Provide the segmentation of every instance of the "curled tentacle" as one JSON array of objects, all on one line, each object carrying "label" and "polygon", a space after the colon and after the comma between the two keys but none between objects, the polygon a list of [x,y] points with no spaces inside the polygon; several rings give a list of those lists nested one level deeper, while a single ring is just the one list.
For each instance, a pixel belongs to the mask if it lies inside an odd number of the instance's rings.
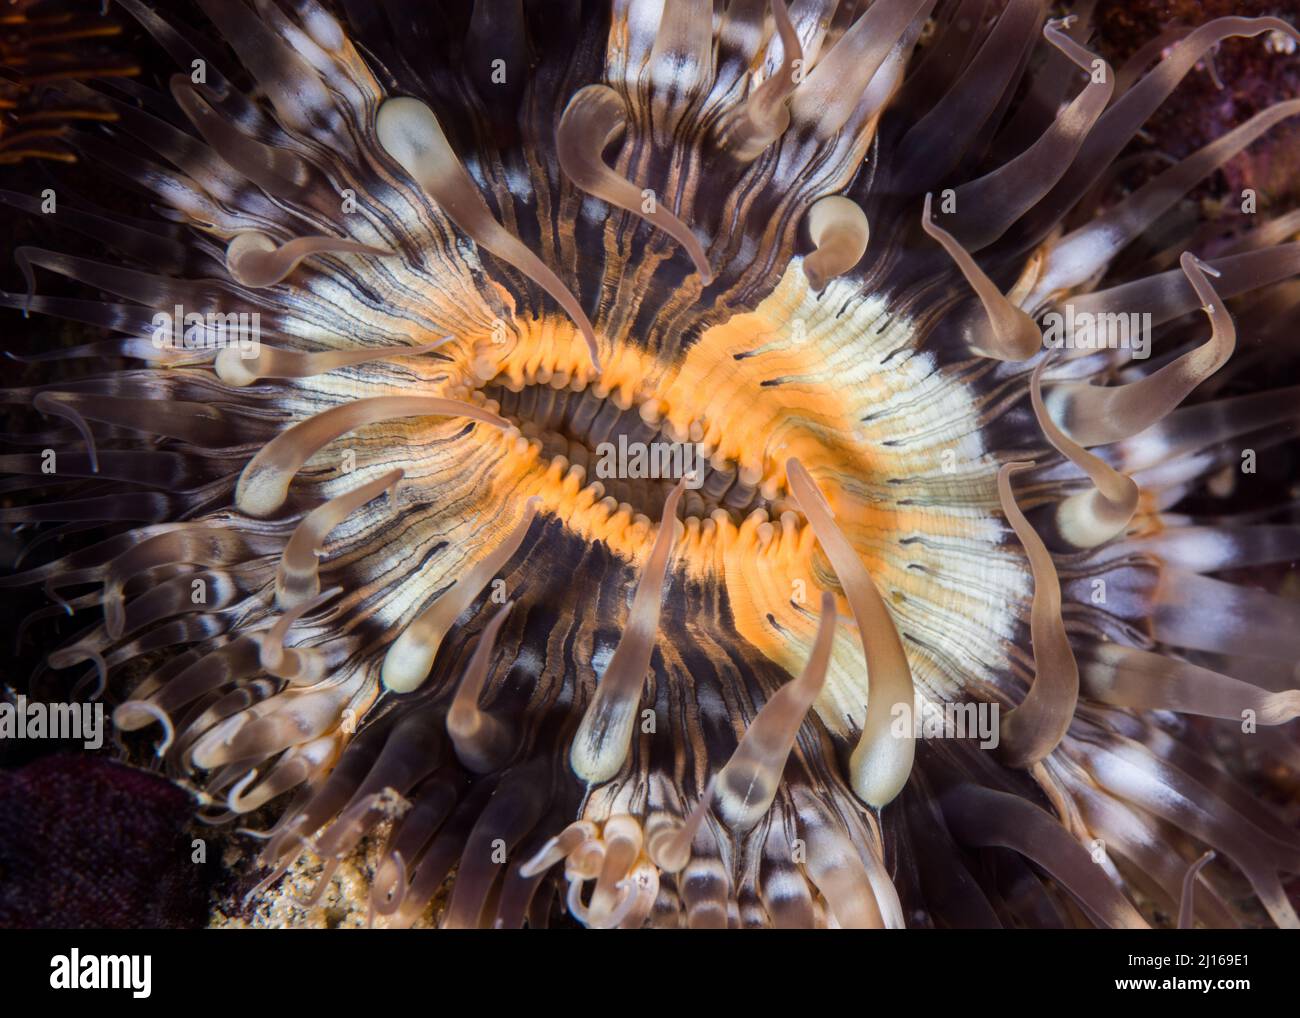
[{"label": "curled tentacle", "polygon": [[684,869],[690,859],[691,845],[708,814],[717,780],[713,778],[684,822],[679,822],[662,814],[647,821],[646,838],[646,853],[659,869],[668,873],[676,873]]},{"label": "curled tentacle", "polygon": [[592,85],[579,90],[569,101],[558,127],[556,140],[557,156],[565,173],[579,188],[615,206],[632,212],[671,236],[686,250],[705,285],[712,281],[713,275],[705,249],[692,231],[681,219],[652,198],[647,212],[647,199],[640,188],[611,169],[602,161],[601,152],[626,129],[626,114],[622,100],[613,89],[602,85]]},{"label": "curled tentacle", "polygon": [[259,659],[262,668],[269,674],[286,680],[292,685],[312,685],[323,677],[326,665],[323,653],[315,648],[285,648],[284,639],[288,631],[302,616],[328,602],[342,592],[342,588],[335,587],[286,610],[264,634],[260,642]]},{"label": "curled tentacle", "polygon": [[370,424],[402,417],[425,416],[462,416],[504,429],[509,428],[509,423],[490,411],[453,399],[417,396],[384,396],[353,401],[322,412],[285,430],[257,453],[241,473],[235,495],[236,505],[251,516],[269,516],[284,503],[290,482],[307,460],[327,444],[349,431]]},{"label": "curled tentacle", "polygon": [[312,510],[294,530],[282,553],[276,577],[276,598],[281,609],[289,609],[315,598],[320,591],[319,560],[323,550],[321,546],[326,536],[353,512],[387,490],[390,502],[395,498],[396,486],[405,474],[403,469],[397,468],[383,474],[369,482],[333,498]]},{"label": "curled tentacle", "polygon": [[922,226],[926,233],[937,240],[956,264],[980,301],[986,320],[979,323],[971,335],[974,348],[983,355],[1000,360],[1020,361],[1031,357],[1042,348],[1042,334],[1032,318],[1003,295],[971,256],[951,234],[934,223],[931,216],[931,194],[927,192],[922,215]]},{"label": "curled tentacle", "polygon": [[1078,667],[1064,626],[1060,585],[1055,566],[1046,548],[1019,508],[1009,482],[1015,473],[1030,467],[1031,463],[1009,463],[1002,466],[998,475],[999,496],[1003,509],[1029,560],[1034,580],[1034,591],[1030,622],[1035,678],[1026,696],[1018,706],[1001,715],[999,723],[1003,757],[1009,766],[1027,767],[1043,759],[1058,746],[1073,718],[1078,697],[1079,678]]},{"label": "curled tentacle", "polygon": [[1036,419],[1044,435],[1055,449],[1086,473],[1094,486],[1092,490],[1071,495],[1062,501],[1056,511],[1056,524],[1061,534],[1076,548],[1089,548],[1105,543],[1125,530],[1136,512],[1141,490],[1136,483],[1072,440],[1059,429],[1048,413],[1042,399],[1041,378],[1051,358],[1044,358],[1034,370],[1030,384],[1031,399]]},{"label": "curled tentacle", "polygon": [[1206,342],[1138,381],[1114,387],[1106,387],[1075,383],[1064,384],[1052,398],[1062,400],[1065,417],[1065,429],[1074,440],[1085,446],[1104,444],[1137,434],[1173,411],[1195,387],[1223,366],[1236,346],[1236,330],[1232,319],[1205,275],[1206,266],[1190,253],[1184,253],[1180,261],[1184,272],[1194,288],[1211,323],[1211,335]]},{"label": "curled tentacle", "polygon": [[822,290],[830,280],[855,266],[866,252],[870,229],[862,208],[850,199],[839,196],[829,196],[813,204],[808,213],[809,234],[816,249],[804,258],[803,269],[813,290]]},{"label": "curled tentacle", "polygon": [[377,115],[376,128],[380,143],[392,158],[425,190],[436,199],[461,229],[486,249],[526,274],[556,299],[578,326],[587,344],[593,366],[599,368],[599,347],[590,321],[575,297],[554,272],[495,220],[449,143],[436,117],[427,105],[415,98],[399,97],[386,100]]},{"label": "curled tentacle", "polygon": [[1064,175],[1112,97],[1116,78],[1108,65],[1061,32],[1071,19],[1049,22],[1043,29],[1045,37],[1076,66],[1089,74],[1089,81],[1070,105],[1057,114],[1048,130],[1016,158],[988,174],[958,187],[955,192],[958,214],[953,235],[966,250],[975,251],[994,243]]},{"label": "curled tentacle", "polygon": [[367,254],[377,256],[388,256],[394,253],[386,249],[350,240],[324,236],[299,237],[279,246],[267,235],[254,231],[237,234],[226,250],[226,265],[232,277],[243,285],[260,288],[274,285],[284,280],[304,259],[320,254]]},{"label": "curled tentacle", "polygon": [[1207,850],[1188,868],[1184,878],[1178,916],[1178,929],[1193,929],[1195,910],[1195,886],[1197,878],[1204,867],[1215,858],[1215,851]]}]

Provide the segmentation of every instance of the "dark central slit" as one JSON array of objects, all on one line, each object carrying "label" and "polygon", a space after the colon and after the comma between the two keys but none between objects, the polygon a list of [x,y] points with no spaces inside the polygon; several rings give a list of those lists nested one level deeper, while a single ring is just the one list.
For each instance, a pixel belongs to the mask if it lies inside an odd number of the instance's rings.
[{"label": "dark central slit", "polygon": [[607,495],[658,523],[666,498],[681,475],[699,467],[701,480],[689,483],[683,498],[682,516],[706,517],[720,508],[738,524],[755,509],[769,510],[769,504],[756,487],[739,478],[736,463],[726,462],[716,466],[701,455],[695,443],[676,443],[659,425],[646,422],[635,404],[624,411],[613,399],[597,397],[590,388],[580,391],[531,383],[516,393],[497,380],[483,386],[483,396],[498,403],[500,414],[516,425],[527,438],[540,440],[544,458],[562,455],[587,471],[586,483],[599,482]]}]

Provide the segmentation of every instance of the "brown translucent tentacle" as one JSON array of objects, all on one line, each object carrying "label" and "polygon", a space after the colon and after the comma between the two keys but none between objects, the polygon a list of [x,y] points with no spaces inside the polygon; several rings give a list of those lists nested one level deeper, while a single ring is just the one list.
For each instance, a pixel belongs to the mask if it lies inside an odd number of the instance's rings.
[{"label": "brown translucent tentacle", "polygon": [[1041,390],[1041,377],[1051,358],[1044,358],[1035,369],[1031,377],[1030,390],[1033,409],[1040,428],[1054,448],[1087,474],[1094,486],[1093,490],[1069,496],[1057,507],[1056,522],[1060,533],[1077,548],[1095,547],[1113,538],[1127,527],[1137,509],[1140,493],[1138,485],[1065,435],[1050,417],[1043,402]]},{"label": "brown translucent tentacle", "polygon": [[605,781],[617,774],[628,754],[635,718],[656,638],[664,584],[678,526],[675,511],[686,487],[683,478],[674,487],[666,499],[657,535],[636,590],[625,630],[586,710],[573,740],[570,756],[571,765],[577,776],[591,785]]},{"label": "brown translucent tentacle", "polygon": [[655,84],[671,91],[683,100],[688,100],[708,85],[713,71],[712,0],[665,0],[647,65],[650,78]]},{"label": "brown translucent tentacle", "polygon": [[[1075,314],[1139,313],[1148,316],[1152,327],[1166,323],[1200,306],[1202,302],[1184,270],[1174,269],[1088,294],[1072,295],[1069,299]],[[1288,243],[1217,258],[1207,263],[1216,280],[1215,291],[1223,300],[1260,289],[1300,272],[1300,243]],[[1096,351],[1080,343],[1077,349],[1067,350],[1068,358],[1088,356]],[[1251,238],[1261,235],[1266,243],[1273,223],[1268,223],[1250,232],[1246,237]]]},{"label": "brown translucent tentacle", "polygon": [[[1154,609],[1148,623],[1155,639],[1181,647],[1227,654],[1240,654],[1283,661],[1300,659],[1300,604],[1291,599],[1253,587],[1243,586],[1165,566],[1154,597]],[[1205,605],[1213,605],[1213,611],[1205,611]]]},{"label": "brown translucent tentacle", "polygon": [[796,66],[803,56],[800,40],[792,23],[784,0],[771,0],[772,11],[782,48],[782,62],[779,68],[750,94],[745,103],[731,116],[724,119],[719,126],[718,141],[733,157],[742,162],[751,162],[783,134],[789,124],[788,100],[797,86]]},{"label": "brown translucent tentacle", "polygon": [[1200,26],[1174,45],[1168,55],[1137,83],[1121,92],[1097,123],[1071,169],[1032,213],[1036,234],[1041,237],[1070,209],[1114,160],[1147,120],[1213,46],[1230,37],[1251,37],[1277,30],[1300,42],[1300,32],[1282,19],[1271,17],[1254,18],[1230,16],[1215,19]]},{"label": "brown translucent tentacle", "polygon": [[465,571],[450,588],[440,595],[409,624],[387,650],[380,674],[385,688],[395,692],[409,692],[419,687],[427,677],[442,641],[457,617],[467,609],[488,583],[519,549],[535,517],[540,498],[535,496],[528,500],[518,522],[499,544]]},{"label": "brown translucent tentacle", "polygon": [[932,193],[927,193],[923,206],[922,227],[928,235],[937,240],[957,265],[981,302],[987,319],[972,337],[974,347],[981,354],[999,360],[1021,361],[1033,356],[1042,347],[1042,334],[1034,321],[1028,314],[1005,297],[979,266],[975,260],[950,233],[935,224],[931,219]]},{"label": "brown translucent tentacle", "polygon": [[105,628],[114,641],[124,634],[126,619],[124,589],[127,580],[148,568],[161,564],[184,563],[206,566],[225,565],[246,549],[246,543],[240,534],[225,529],[216,521],[179,525],[174,529],[148,537],[113,559],[105,574],[103,603]]},{"label": "brown translucent tentacle", "polygon": [[1119,67],[1116,74],[1116,96],[1122,96],[1156,61],[1161,59],[1164,52],[1187,36],[1191,30],[1188,26],[1178,25],[1166,29],[1146,42]]},{"label": "brown translucent tentacle", "polygon": [[1205,343],[1136,382],[1110,388],[1075,382],[1062,386],[1065,411],[1065,428],[1073,439],[1083,445],[1090,446],[1114,442],[1142,431],[1173,411],[1194,388],[1217,371],[1230,357],[1236,345],[1236,330],[1231,316],[1222,304],[1204,272],[1206,266],[1188,251],[1179,259],[1183,270],[1194,288],[1211,323],[1211,336]]},{"label": "brown translucent tentacle", "polygon": [[170,87],[175,101],[211,147],[234,169],[270,194],[292,198],[304,195],[308,186],[310,174],[306,164],[289,150],[266,145],[249,136],[229,122],[208,103],[205,94],[194,88],[187,76],[178,74],[172,77]]},{"label": "brown translucent tentacle", "polygon": [[852,786],[856,794],[869,805],[883,807],[901,791],[911,771],[915,749],[912,725],[903,725],[901,733],[893,723],[900,710],[909,718],[916,705],[910,669],[895,623],[859,555],[835,522],[833,511],[809,473],[795,457],[785,463],[791,491],[835,571],[858,627],[869,683],[867,710],[860,738],[850,760]]},{"label": "brown translucent tentacle", "polygon": [[1193,863],[1188,867],[1183,883],[1177,925],[1179,929],[1190,929],[1194,927],[1195,917],[1195,888],[1196,880],[1202,869],[1216,857],[1216,852],[1212,850],[1207,850]]},{"label": "brown translucent tentacle", "polygon": [[601,154],[609,143],[625,130],[627,121],[623,99],[611,87],[594,83],[581,89],[571,97],[562,116],[556,137],[556,153],[564,173],[581,189],[610,204],[633,213],[673,237],[688,253],[705,284],[711,282],[713,275],[704,247],[683,221],[656,200],[652,211],[646,212],[642,190],[602,162]]},{"label": "brown translucent tentacle", "polygon": [[403,417],[426,416],[462,416],[503,429],[510,428],[509,422],[488,410],[454,399],[418,396],[382,396],[356,400],[334,407],[286,429],[265,445],[247,465],[241,474],[236,490],[236,504],[242,512],[255,517],[270,516],[284,503],[290,483],[305,462],[327,444],[348,432],[367,425]]},{"label": "brown translucent tentacle", "polygon": [[731,829],[739,833],[748,831],[766,814],[776,796],[787,760],[804,719],[825,682],[837,619],[834,594],[824,590],[817,635],[806,666],[800,677],[784,685],[773,694],[748,726],[742,740],[717,776],[716,782],[719,812]]},{"label": "brown translucent tentacle", "polygon": [[1263,223],[1241,236],[1233,243],[1219,253],[1226,255],[1258,251],[1293,240],[1300,232],[1300,208],[1277,216]]},{"label": "brown translucent tentacle", "polygon": [[85,443],[92,473],[99,473],[99,460],[93,434],[87,421],[73,403],[74,397],[61,397],[61,394],[43,391],[36,394],[32,401],[33,408],[42,414],[52,414],[63,417],[71,422],[80,434]]},{"label": "brown translucent tentacle", "polygon": [[814,203],[807,213],[809,232],[815,249],[803,259],[803,270],[812,289],[821,290],[834,278],[854,267],[865,254],[869,238],[869,227],[866,215],[856,202],[844,196],[828,196]]},{"label": "brown translucent tentacle", "polygon": [[329,766],[338,752],[338,738],[327,736],[299,746],[292,747],[272,768],[265,778],[249,791],[257,777],[257,770],[253,769],[228,792],[226,800],[227,808],[233,813],[247,813],[257,809],[286,792],[311,780]]},{"label": "brown translucent tentacle", "polygon": [[520,871],[521,875],[528,877],[539,875],[556,863],[567,858],[586,842],[595,842],[599,837],[599,829],[593,821],[582,820],[574,822],[544,844],[537,853],[522,865]]},{"label": "brown translucent tentacle", "polygon": [[501,844],[509,853],[530,833],[542,816],[548,803],[543,776],[544,764],[537,762],[508,772],[472,828],[460,853],[456,876],[442,924],[443,928],[472,928],[492,919],[484,914],[488,897],[505,869],[495,859],[495,851]]},{"label": "brown translucent tentacle", "polygon": [[238,51],[241,61],[265,92],[281,122],[298,131],[306,133],[319,126],[322,114],[333,109],[333,101],[328,90],[307,62],[268,25],[243,3],[231,3],[226,0],[198,0],[206,14]]},{"label": "brown translucent tentacle", "polygon": [[390,250],[346,239],[324,236],[299,237],[279,246],[268,236],[255,230],[236,234],[226,249],[226,265],[232,277],[241,284],[256,288],[268,287],[281,282],[306,258],[319,254],[340,254],[353,253],[386,256],[394,254]]},{"label": "brown translucent tentacle", "polygon": [[243,387],[265,378],[285,379],[311,377],[341,368],[393,357],[418,356],[436,349],[453,338],[449,336],[431,342],[414,346],[399,345],[356,349],[307,352],[277,348],[259,342],[254,348],[242,349],[237,346],[226,346],[219,351],[213,365],[216,374],[226,384]]},{"label": "brown translucent tentacle", "polygon": [[1086,282],[1107,266],[1111,260],[1163,215],[1199,181],[1252,143],[1280,121],[1300,114],[1300,99],[1275,104],[1186,158],[1051,246],[1031,302],[1075,287]]},{"label": "brown translucent tentacle", "polygon": [[696,835],[708,814],[717,780],[716,776],[708,785],[695,806],[684,821],[668,820],[656,823],[653,819],[647,823],[646,842],[646,854],[663,872],[678,873],[690,862],[691,847]]},{"label": "brown translucent tentacle", "polygon": [[377,114],[376,129],[380,143],[388,154],[426,191],[434,198],[454,223],[477,243],[533,279],[559,303],[578,326],[587,344],[594,367],[599,368],[599,349],[592,325],[576,298],[555,273],[493,218],[489,208],[453,150],[432,110],[419,99],[398,96],[384,101]]},{"label": "brown translucent tentacle", "polygon": [[643,832],[637,819],[629,815],[616,815],[609,818],[602,831],[602,839],[605,844],[605,854],[587,912],[587,925],[593,928],[615,928],[632,904],[631,889],[623,883],[630,874],[643,845]]},{"label": "brown translucent tentacle", "polygon": [[1083,655],[1081,678],[1084,690],[1090,699],[1121,707],[1148,710],[1172,711],[1240,721],[1249,717],[1260,725],[1284,724],[1300,716],[1300,689],[1289,689],[1273,692],[1229,676],[1160,654],[1111,642],[1093,644]]},{"label": "brown translucent tentacle", "polygon": [[1078,696],[1079,677],[1077,664],[1064,626],[1059,579],[1050,554],[1019,508],[1009,482],[1014,473],[1033,467],[1033,463],[1006,463],[998,472],[998,492],[1004,513],[1021,542],[1029,561],[1034,581],[1030,628],[1036,676],[1021,705],[1001,715],[1000,726],[1001,751],[1005,762],[1012,767],[1029,767],[1046,757],[1060,742],[1073,718]]},{"label": "brown translucent tentacle", "polygon": [[1111,882],[1103,869],[1095,864],[1086,850],[1061,823],[1033,803],[1012,794],[966,785],[952,790],[941,798],[944,819],[955,838],[968,845],[1007,847],[1032,860],[1054,877],[1091,912],[1099,923],[1112,928],[1147,929],[1147,924],[1135,908]]},{"label": "brown translucent tentacle", "polygon": [[282,610],[291,608],[315,597],[319,591],[319,558],[322,542],[329,533],[353,512],[387,490],[392,501],[397,483],[404,477],[404,471],[398,467],[360,486],[331,499],[310,512],[294,530],[282,553],[276,579],[277,601]]},{"label": "brown translucent tentacle", "polygon": [[800,828],[807,845],[804,869],[825,900],[836,926],[846,929],[883,929],[885,922],[867,870],[850,839],[824,806],[804,788],[797,786],[792,790],[799,814]]},{"label": "brown translucent tentacle", "polygon": [[1100,81],[1093,74],[1093,63],[1100,59],[1059,30],[1068,25],[1071,19],[1049,22],[1044,28],[1044,36],[1091,78],[1069,106],[1059,112],[1048,129],[1022,153],[992,172],[957,188],[955,194],[958,212],[954,233],[966,249],[976,251],[998,240],[1010,226],[1043,197],[1067,171],[1091,130],[1111,99],[1115,83],[1112,69],[1102,60]]},{"label": "brown translucent tentacle", "polygon": [[323,653],[315,648],[286,648],[283,641],[289,630],[303,616],[324,604],[342,592],[342,588],[335,587],[286,610],[262,636],[259,652],[259,663],[268,674],[287,680],[294,685],[311,685],[324,676],[325,664]]},{"label": "brown translucent tentacle", "polygon": [[1284,847],[1260,835],[1260,829],[1191,776],[1154,755],[1141,745],[1118,735],[1108,735],[1105,746],[1091,739],[1077,747],[1093,780],[1104,789],[1153,814],[1163,818],[1229,857],[1245,874],[1260,901],[1280,928],[1300,928],[1300,920],[1277,875],[1279,867],[1294,871],[1298,854],[1293,846]]},{"label": "brown translucent tentacle", "polygon": [[899,142],[892,169],[899,184],[914,193],[930,189],[954,170],[987,124],[1013,80],[1023,53],[1031,46],[1045,15],[1039,0],[1008,0],[988,32],[976,31],[982,38],[972,57],[941,99],[913,124]]},{"label": "brown translucent tentacle", "polygon": [[312,741],[337,728],[339,718],[351,695],[351,688],[344,683],[325,687],[318,686],[295,691],[292,696],[277,696],[265,702],[271,706],[258,716],[248,712],[231,716],[229,728],[224,723],[205,733],[192,747],[191,758],[196,766],[208,770],[230,763],[251,759],[266,759],[283,750]]},{"label": "brown translucent tentacle", "polygon": [[510,725],[482,709],[479,705],[497,635],[514,603],[508,601],[493,617],[483,631],[462,677],[445,722],[457,756],[466,768],[477,773],[484,773],[497,769],[508,756],[512,748]]},{"label": "brown translucent tentacle", "polygon": [[775,819],[770,823],[762,848],[758,890],[761,901],[773,926],[779,929],[813,929],[816,925],[816,917],[808,881],[792,858],[790,839],[783,823],[778,823]]},{"label": "brown translucent tentacle", "polygon": [[829,137],[839,131],[849,119],[872,78],[885,62],[917,16],[933,0],[881,0],[871,6],[816,64],[812,71],[795,90],[791,104],[791,118],[802,123],[814,124],[820,136]]}]

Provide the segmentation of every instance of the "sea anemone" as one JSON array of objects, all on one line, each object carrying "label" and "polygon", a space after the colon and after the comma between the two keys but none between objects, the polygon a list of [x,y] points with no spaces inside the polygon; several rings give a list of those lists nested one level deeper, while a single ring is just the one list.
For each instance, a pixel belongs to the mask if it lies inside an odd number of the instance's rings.
[{"label": "sea anemone", "polygon": [[[15,253],[28,290],[2,295],[5,307],[77,320],[107,338],[21,353],[58,373],[3,393],[30,420],[1,464],[29,494],[2,514],[34,537],[6,589],[42,591],[83,627],[47,655],[73,695],[108,697],[123,745],[156,733],[156,765],[197,794],[205,821],[246,828],[260,815],[261,895],[306,853],[325,862],[317,890],[366,841],[380,845],[365,906],[376,924],[466,926],[539,926],[567,914],[588,927],[986,927],[1299,924],[1283,878],[1300,870],[1300,837],[1274,804],[1296,787],[1295,719],[1300,606],[1259,585],[1300,552],[1290,506],[1215,504],[1294,438],[1298,389],[1267,385],[1295,364],[1277,321],[1294,323],[1297,215],[1256,215],[1254,194],[1212,220],[1184,197],[1300,106],[1278,101],[1177,162],[1129,146],[1165,98],[1225,40],[1297,40],[1277,17],[1223,17],[1157,38],[1117,69],[1089,48],[1091,4],[1057,18],[1041,0],[480,0],[458,3],[199,0],[189,25],[141,0],[118,3],[176,63],[165,93],[140,80],[64,75],[39,85],[51,108],[102,113],[60,125],[59,142],[79,160],[46,195],[2,194],[48,232],[88,238],[95,257],[27,245]],[[77,202],[76,173],[114,173],[147,196],[138,215]],[[88,293],[38,292],[61,276]]]}]

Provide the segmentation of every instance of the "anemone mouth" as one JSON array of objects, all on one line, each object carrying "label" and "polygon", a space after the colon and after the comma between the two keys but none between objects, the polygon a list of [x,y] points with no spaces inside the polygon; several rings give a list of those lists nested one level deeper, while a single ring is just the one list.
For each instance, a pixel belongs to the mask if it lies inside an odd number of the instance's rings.
[{"label": "anemone mouth", "polygon": [[[447,5],[446,26],[317,2],[199,2],[200,30],[138,0],[120,2],[172,58],[204,70],[112,90],[60,77],[56,106],[104,109],[103,128],[63,136],[84,163],[120,170],[146,192],[151,219],[67,205],[46,223],[110,243],[121,263],[27,246],[16,253],[28,292],[0,296],[7,307],[83,320],[108,338],[32,356],[35,381],[3,392],[36,421],[6,463],[36,495],[2,510],[5,522],[40,528],[29,563],[0,586],[43,588],[75,631],[48,654],[48,669],[82,668],[74,690],[112,698],[119,731],[158,733],[153,765],[199,792],[205,821],[230,826],[264,810],[258,901],[308,854],[324,862],[310,906],[368,845],[374,878],[352,897],[371,922],[411,926],[436,905],[441,926],[540,926],[562,911],[588,927],[1143,926],[1178,912],[1182,922],[1299,924],[1281,877],[1300,869],[1297,833],[1231,777],[1295,771],[1295,746],[1265,729],[1297,718],[1295,604],[1231,581],[1229,569],[1289,562],[1300,550],[1295,526],[1203,510],[1208,477],[1294,436],[1295,392],[1238,390],[1242,360],[1288,365],[1285,347],[1250,348],[1261,314],[1294,308],[1295,218],[1213,236],[1167,215],[1196,183],[1300,110],[1295,100],[1268,107],[1130,189],[1106,176],[1152,113],[1221,41],[1298,33],[1279,18],[1222,18],[1144,50],[1120,73],[1090,48],[1088,15],[1051,21],[1039,0],[977,2],[778,0]],[[1086,345],[1083,321],[1147,310],[1148,348]],[[198,314],[198,343],[178,348],[154,319]],[[122,370],[46,376],[46,361],[130,360]],[[99,292],[95,301],[36,291],[54,274]],[[245,314],[264,332],[216,349]],[[5,191],[7,207],[46,216],[37,199]],[[1183,715],[1224,724],[1210,743]]]},{"label": "anemone mouth", "polygon": [[[704,443],[705,425],[695,421],[685,435],[663,420],[652,397],[626,405],[613,393],[600,397],[598,385],[576,387],[580,382],[557,388],[541,378],[515,392],[504,377],[487,382],[479,392],[528,439],[540,441],[542,457],[566,472],[570,466],[579,467],[583,478],[594,477],[600,488],[590,491],[595,502],[609,497],[619,507],[648,522],[661,508],[677,481],[685,479],[689,489],[683,501],[683,518],[701,521],[719,510],[736,525],[756,511],[766,520],[783,494],[776,481],[761,486],[762,477],[717,454],[710,456]],[[762,488],[773,493],[771,501]]]}]

